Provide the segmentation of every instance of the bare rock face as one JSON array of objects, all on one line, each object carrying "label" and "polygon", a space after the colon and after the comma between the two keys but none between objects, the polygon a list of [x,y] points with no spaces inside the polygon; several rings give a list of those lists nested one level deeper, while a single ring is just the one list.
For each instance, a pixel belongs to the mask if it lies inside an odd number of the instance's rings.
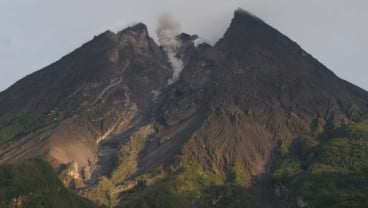
[{"label": "bare rock face", "polygon": [[105,139],[126,129],[133,118],[144,114],[149,111],[153,102],[152,91],[165,87],[170,74],[170,69],[164,54],[148,35],[146,28],[142,23],[116,34],[108,31],[100,35],[57,62],[21,80],[0,95],[0,114],[14,117],[29,114],[43,121],[42,128],[34,129],[32,133],[14,142],[10,143],[2,153],[1,162],[8,162],[20,160],[41,155],[46,156],[56,167],[61,164],[76,163],[80,170],[87,167],[93,169],[96,162],[98,146]]},{"label": "bare rock face", "polygon": [[176,55],[185,64],[179,79],[171,85],[167,84],[173,73],[166,54],[149,36],[145,25],[139,24],[117,33],[105,32],[55,63],[24,78],[0,94],[0,113],[5,119],[31,115],[42,121],[42,125],[18,136],[0,149],[0,162],[12,162],[38,156],[44,156],[58,169],[61,165],[74,163],[78,170],[78,178],[84,182],[76,187],[93,186],[108,187],[111,199],[117,200],[122,192],[154,183],[155,173],[148,182],[141,178],[161,166],[168,166],[176,170],[186,169],[183,164],[194,163],[204,172],[217,177],[225,184],[233,182],[248,187],[252,178],[268,171],[274,148],[281,143],[288,145],[298,136],[328,126],[362,119],[368,113],[368,93],[339,78],[291,40],[259,19],[242,10],[238,10],[223,38],[213,47],[203,44],[196,47],[193,42],[197,37],[184,34],[177,36],[181,46]]}]

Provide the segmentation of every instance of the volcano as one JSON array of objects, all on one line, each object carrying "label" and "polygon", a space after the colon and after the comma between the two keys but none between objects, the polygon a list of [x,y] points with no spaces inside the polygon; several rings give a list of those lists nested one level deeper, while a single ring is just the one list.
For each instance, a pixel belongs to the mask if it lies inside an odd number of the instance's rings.
[{"label": "volcano", "polygon": [[[170,84],[173,72],[172,64],[164,47],[158,45],[149,36],[145,24],[138,24],[117,33],[106,31],[56,62],[22,79],[0,94],[0,163],[17,165],[34,158],[40,158],[50,164],[59,178],[69,190],[87,198],[102,206],[123,207],[275,207],[281,206],[318,207],[318,197],[299,191],[298,184],[282,181],[299,175],[299,179],[311,172],[310,165],[322,158],[325,151],[341,129],[352,132],[353,126],[363,123],[368,114],[368,93],[338,77],[294,42],[258,18],[240,8],[235,13],[230,26],[220,40],[213,46],[204,43],[197,46],[193,43],[197,37],[183,33],[175,38],[179,44],[174,56],[183,62],[183,69],[178,79]],[[306,134],[319,144],[310,149],[304,150],[301,144]],[[276,173],[290,170],[279,164],[297,164],[293,174],[286,172],[279,181]],[[30,192],[22,193],[21,204],[26,206],[32,199]],[[3,203],[14,204],[19,194],[9,198],[2,198]],[[354,173],[365,173],[368,164],[363,163]],[[357,181],[368,181],[365,176]],[[299,156],[307,150],[306,157]]]}]

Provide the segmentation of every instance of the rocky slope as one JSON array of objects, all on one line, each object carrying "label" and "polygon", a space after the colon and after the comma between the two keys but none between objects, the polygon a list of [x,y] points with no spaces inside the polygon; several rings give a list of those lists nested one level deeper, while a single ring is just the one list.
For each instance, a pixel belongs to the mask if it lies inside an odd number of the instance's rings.
[{"label": "rocky slope", "polygon": [[166,85],[167,80],[170,76],[170,69],[164,54],[148,35],[146,27],[142,25],[136,25],[117,34],[108,31],[100,35],[57,62],[24,78],[0,94],[0,110],[5,128],[12,125],[11,121],[15,118],[31,117],[41,123],[34,128],[30,126],[29,131],[20,136],[16,134],[11,142],[5,144],[1,153],[1,161],[6,162],[16,161],[41,155],[48,157],[55,167],[72,162],[77,162],[79,169],[87,168],[95,162],[99,143],[108,137],[124,130],[133,118],[137,120],[142,119],[145,111],[149,111],[153,102],[152,90],[158,90]]},{"label": "rocky slope", "polygon": [[[174,55],[182,61],[184,67],[179,79],[172,84],[168,84],[172,74],[172,67],[164,49],[156,44],[148,35],[146,27],[141,23],[116,34],[108,31],[100,35],[57,62],[21,80],[0,94],[0,132],[2,148],[0,152],[1,163],[14,162],[38,156],[46,157],[67,185],[93,200],[106,205],[115,205],[160,207],[160,203],[169,205],[172,201],[166,201],[171,198],[182,202],[183,207],[200,206],[244,206],[254,200],[272,201],[261,197],[266,193],[272,192],[268,186],[262,191],[263,183],[256,183],[254,178],[264,182],[277,155],[273,153],[282,145],[288,146],[301,135],[349,124],[367,118],[368,106],[368,93],[361,89],[339,78],[291,40],[259,19],[242,10],[237,10],[230,26],[221,40],[214,47],[204,44],[194,47],[193,36],[182,34],[177,37],[180,46]],[[265,207],[269,206],[266,202],[259,205]]]}]

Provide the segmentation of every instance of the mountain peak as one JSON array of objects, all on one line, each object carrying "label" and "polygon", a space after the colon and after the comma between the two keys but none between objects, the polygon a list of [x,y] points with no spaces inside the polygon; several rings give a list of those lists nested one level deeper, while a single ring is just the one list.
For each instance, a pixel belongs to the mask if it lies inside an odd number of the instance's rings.
[{"label": "mountain peak", "polygon": [[154,43],[152,39],[150,38],[148,32],[147,27],[144,23],[139,23],[137,24],[129,27],[123,30],[118,33],[119,44],[120,46],[124,46],[129,45],[134,48],[136,52],[140,53],[144,53],[145,51],[149,50],[153,47]]},{"label": "mountain peak", "polygon": [[110,30],[107,30],[100,35],[102,36],[108,37],[112,37],[116,36],[116,34]]},{"label": "mountain peak", "polygon": [[[241,56],[245,55],[245,51],[251,51],[256,53],[261,47],[267,53],[280,53],[280,51],[276,52],[278,50],[283,50],[282,54],[288,53],[292,51],[294,53],[303,54],[307,55],[307,53],[301,49],[299,45],[262,20],[249,12],[242,9],[238,9],[234,12],[234,16],[231,22],[230,26],[225,33],[224,37],[216,44],[224,50],[235,53],[236,56]],[[239,50],[243,51],[241,54]]]},{"label": "mountain peak", "polygon": [[178,39],[182,41],[193,41],[197,39],[198,39],[198,35],[191,35],[186,33],[182,33],[178,35],[177,38]]},{"label": "mountain peak", "polygon": [[246,22],[246,21],[250,22],[254,22],[263,23],[263,21],[259,18],[253,14],[243,9],[239,8],[234,12],[234,16],[233,21],[242,22]]},{"label": "mountain peak", "polygon": [[262,38],[270,38],[271,34],[276,37],[282,35],[278,31],[269,25],[259,18],[247,11],[242,9],[238,9],[234,12],[234,16],[231,22],[230,26],[225,34],[224,38],[233,39],[233,41],[237,41],[240,39],[250,41],[259,40]]},{"label": "mountain peak", "polygon": [[119,36],[131,36],[144,38],[148,38],[148,30],[146,25],[142,23],[138,23],[123,30],[118,33]]},{"label": "mountain peak", "polygon": [[142,23],[138,23],[123,30],[117,33],[112,32],[111,30],[107,30],[104,32],[94,37],[95,40],[111,40],[116,41],[119,39],[124,39],[129,36],[130,38],[127,39],[149,39],[148,30],[146,25]]},{"label": "mountain peak", "polygon": [[143,23],[139,22],[141,23],[138,23],[130,27],[130,29],[138,31],[147,31],[147,26]]}]

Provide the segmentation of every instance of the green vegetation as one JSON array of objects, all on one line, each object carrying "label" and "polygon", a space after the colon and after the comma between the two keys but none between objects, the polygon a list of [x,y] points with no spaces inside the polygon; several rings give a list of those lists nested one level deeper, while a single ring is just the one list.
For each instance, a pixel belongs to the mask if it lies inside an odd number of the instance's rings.
[{"label": "green vegetation", "polygon": [[217,169],[215,164],[203,164],[189,157],[182,155],[170,161],[168,166],[161,167],[139,178],[139,180],[147,182],[147,187],[138,186],[126,192],[121,194],[121,203],[122,207],[183,207],[199,207],[203,208],[210,207],[260,207],[250,194],[247,186],[244,182],[247,174],[245,174],[243,169],[240,164],[236,162],[230,167],[229,171],[232,176],[230,180],[224,181],[221,171]]},{"label": "green vegetation", "polygon": [[273,180],[276,185],[280,187],[286,187],[288,190],[281,193],[284,203],[283,207],[295,207],[297,201],[297,197],[301,198],[307,203],[309,207],[368,207],[368,122],[364,121],[346,126],[332,128],[325,132],[317,135],[309,136],[305,136],[298,139],[293,147],[294,151],[286,152],[280,146],[280,157],[273,170]]},{"label": "green vegetation", "polygon": [[120,161],[117,163],[120,164],[114,172],[112,176],[112,181],[117,182],[120,180],[125,179],[128,175],[133,173],[137,168],[139,160],[139,153],[143,150],[147,137],[153,133],[154,133],[154,129],[151,125],[147,125],[147,126],[142,127],[137,131],[131,135],[127,143],[122,146],[119,152],[119,156],[118,157]]},{"label": "green vegetation", "polygon": [[34,159],[15,164],[5,164],[0,166],[0,207],[15,207],[40,208],[38,207],[63,208],[67,207],[70,208],[93,208],[97,206],[87,200],[69,192],[59,180],[51,166],[42,160],[38,159]]},{"label": "green vegetation", "polygon": [[42,121],[38,118],[34,116],[30,115],[24,115],[19,117],[15,117],[3,116],[0,120],[0,147],[14,139],[25,135],[33,130],[38,128],[42,126]]},{"label": "green vegetation", "polygon": [[199,207],[203,208],[210,207],[249,207],[254,208],[259,206],[251,196],[247,188],[236,185],[236,181],[225,183],[218,173],[208,173],[196,162],[188,160],[182,160],[188,158],[179,158],[179,161],[174,163],[178,168],[172,166],[165,169],[170,169],[171,174],[168,174],[167,178],[154,184],[151,186],[138,186],[122,194],[121,199],[121,207],[137,207],[141,208],[156,207],[164,208],[175,207],[181,208],[192,207]]},{"label": "green vegetation", "polygon": [[170,183],[167,184],[160,184],[146,189],[136,194],[124,194],[121,207],[136,208],[170,208],[174,207],[183,208],[190,208],[194,207],[207,208],[220,208],[224,207],[235,208],[247,207],[252,208],[256,208],[260,205],[249,195],[249,191],[245,188],[231,185],[211,186],[203,190],[200,197],[193,196],[191,192],[178,192],[171,187]]},{"label": "green vegetation", "polygon": [[115,188],[114,184],[107,178],[107,177],[104,176],[100,177],[96,185],[95,185],[86,192],[84,196],[91,200],[92,200],[98,204],[103,205],[110,207],[114,207],[118,204],[118,200],[117,199],[113,197],[113,192]]}]

